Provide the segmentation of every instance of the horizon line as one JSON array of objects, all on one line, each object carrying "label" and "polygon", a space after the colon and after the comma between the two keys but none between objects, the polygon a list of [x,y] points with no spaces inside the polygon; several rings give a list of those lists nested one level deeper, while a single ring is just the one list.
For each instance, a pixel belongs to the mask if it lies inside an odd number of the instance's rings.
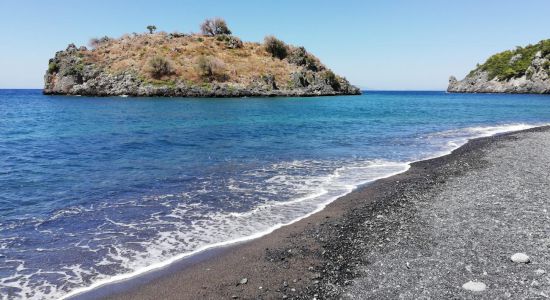
[{"label": "horizon line", "polygon": [[[360,90],[363,92],[400,92],[398,91],[407,92],[413,91],[420,92],[440,92],[447,91],[444,89],[369,89],[361,88]],[[0,90],[43,90],[43,88],[12,88],[0,87]]]}]

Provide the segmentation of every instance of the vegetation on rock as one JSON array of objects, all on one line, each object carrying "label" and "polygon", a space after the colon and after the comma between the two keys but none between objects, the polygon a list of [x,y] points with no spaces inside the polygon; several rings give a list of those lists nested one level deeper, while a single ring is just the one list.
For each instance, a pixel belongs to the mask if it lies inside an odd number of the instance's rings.
[{"label": "vegetation on rock", "polygon": [[323,78],[327,84],[328,84],[335,90],[339,90],[340,88],[340,84],[337,77],[331,70],[328,70],[322,73]]},{"label": "vegetation on rock", "polygon": [[112,40],[111,39],[111,38],[105,36],[101,38],[94,38],[90,39],[89,44],[90,47],[95,49],[96,48]]},{"label": "vegetation on rock", "polygon": [[147,29],[151,35],[152,34],[157,30],[155,29],[157,29],[155,25],[149,25],[148,24]]},{"label": "vegetation on rock", "polygon": [[521,93],[550,94],[550,40],[543,40],[536,44],[505,51],[496,54],[492,56],[484,63],[479,65],[462,80],[458,80],[452,75],[449,80],[448,92],[473,93]]},{"label": "vegetation on rock", "polygon": [[299,66],[303,66],[312,71],[316,71],[323,70],[324,68],[317,58],[312,55],[308,53],[304,47],[295,47],[290,50],[288,57],[289,62]]},{"label": "vegetation on rock", "polygon": [[243,48],[243,42],[237,37],[229,35],[223,34],[221,35],[216,36],[216,40],[219,41],[225,42],[226,46],[231,49]]},{"label": "vegetation on rock", "polygon": [[232,35],[225,21],[219,18],[205,20],[201,27],[202,34],[190,34],[157,32],[154,25],[148,26],[148,34],[126,34],[119,38],[102,37],[90,40],[90,50],[83,47],[78,48],[72,44],[64,51],[59,51],[49,64],[45,80],[45,93],[118,95],[118,94],[141,95],[195,95],[199,96],[212,94],[216,96],[233,95],[312,95],[360,93],[358,89],[352,86],[343,78],[332,73],[314,56],[304,48],[291,46],[272,36],[266,37],[264,43],[244,42]]},{"label": "vegetation on rock", "polygon": [[220,81],[225,81],[226,77],[224,72],[225,68],[224,62],[219,59],[214,57],[200,56],[197,60],[197,66],[199,74],[204,78],[209,80],[216,79]]},{"label": "vegetation on rock", "polygon": [[229,29],[225,20],[221,18],[215,18],[213,19],[206,19],[201,25],[201,30],[202,34],[211,36],[222,35],[230,35],[231,33],[230,29]]},{"label": "vegetation on rock", "polygon": [[162,56],[154,56],[148,60],[149,71],[153,78],[158,79],[163,77],[164,76],[171,75],[174,71],[172,64],[169,60]]},{"label": "vegetation on rock", "polygon": [[48,71],[46,71],[50,74],[51,74],[55,73],[59,71],[59,69],[56,63],[52,61],[51,61],[48,66]]},{"label": "vegetation on rock", "polygon": [[525,47],[518,47],[513,50],[509,50],[493,55],[483,64],[476,66],[478,67],[469,74],[472,74],[477,71],[486,71],[490,80],[495,79],[500,81],[504,81],[514,78],[518,78],[528,74],[528,69],[536,54],[540,51],[543,58],[544,57],[550,54],[550,40],[544,40],[534,45],[529,45]]},{"label": "vegetation on rock", "polygon": [[266,36],[264,40],[264,46],[267,52],[271,54],[272,56],[277,58],[282,59],[286,58],[288,54],[288,46],[282,41],[273,36]]}]

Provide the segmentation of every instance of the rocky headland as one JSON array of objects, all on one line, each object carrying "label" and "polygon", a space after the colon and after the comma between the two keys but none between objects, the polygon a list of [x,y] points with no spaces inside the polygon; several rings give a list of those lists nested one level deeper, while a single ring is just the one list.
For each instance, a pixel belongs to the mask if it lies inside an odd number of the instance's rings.
[{"label": "rocky headland", "polygon": [[91,40],[89,47],[70,45],[63,51],[57,52],[54,58],[50,59],[45,78],[44,94],[99,96],[156,96],[179,97],[232,97],[255,96],[304,96],[349,95],[360,94],[360,90],[351,84],[344,78],[335,74],[304,48],[288,45],[272,36],[266,37],[263,43],[243,42],[237,37],[232,35],[230,30],[222,19],[214,19],[203,22],[200,34],[191,34],[156,32],[156,26],[148,26],[149,33],[139,34],[128,34],[116,39],[107,37]]},{"label": "rocky headland", "polygon": [[533,45],[529,45],[525,47],[518,47],[514,50],[510,50],[499,53],[492,56],[483,64],[479,65],[467,75],[464,79],[459,81],[452,75],[449,80],[448,92],[455,93],[523,93],[546,94],[550,93],[550,40],[545,40]]}]

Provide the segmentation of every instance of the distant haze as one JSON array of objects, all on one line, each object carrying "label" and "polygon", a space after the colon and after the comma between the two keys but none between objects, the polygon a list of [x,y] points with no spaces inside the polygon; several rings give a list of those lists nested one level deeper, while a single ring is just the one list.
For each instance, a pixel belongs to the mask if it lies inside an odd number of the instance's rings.
[{"label": "distant haze", "polygon": [[65,49],[68,44],[87,45],[90,38],[107,35],[117,37],[125,33],[144,32],[148,24],[154,24],[159,30],[184,32],[197,31],[202,19],[219,16],[225,18],[234,34],[248,41],[262,41],[265,35],[273,34],[290,44],[303,45],[337,73],[346,76],[354,85],[375,90],[442,90],[446,88],[448,76],[453,75],[461,78],[478,63],[497,52],[549,38],[550,18],[550,1],[538,0],[515,1],[509,0],[480,0],[447,1],[426,0],[408,1],[403,0],[385,1],[226,1],[117,1],[97,0],[92,2],[62,0],[51,2],[35,0],[22,1],[2,0],[0,4],[0,25],[4,32],[0,46],[0,88],[41,88],[48,61],[59,50]]}]

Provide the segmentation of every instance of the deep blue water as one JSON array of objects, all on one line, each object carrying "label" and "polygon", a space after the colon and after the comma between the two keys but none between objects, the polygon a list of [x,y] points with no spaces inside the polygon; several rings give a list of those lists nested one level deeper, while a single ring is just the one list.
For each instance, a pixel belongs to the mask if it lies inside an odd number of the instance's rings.
[{"label": "deep blue water", "polygon": [[380,177],[405,170],[408,162],[442,154],[464,143],[466,139],[550,122],[550,97],[535,95],[482,95],[446,94],[442,92],[368,92],[360,96],[306,98],[267,98],[221,99],[100,98],[44,96],[37,90],[0,90],[0,294],[2,299],[23,298],[55,298],[102,281],[108,281],[115,275],[139,271],[207,246],[256,235],[310,213],[359,185]]}]

